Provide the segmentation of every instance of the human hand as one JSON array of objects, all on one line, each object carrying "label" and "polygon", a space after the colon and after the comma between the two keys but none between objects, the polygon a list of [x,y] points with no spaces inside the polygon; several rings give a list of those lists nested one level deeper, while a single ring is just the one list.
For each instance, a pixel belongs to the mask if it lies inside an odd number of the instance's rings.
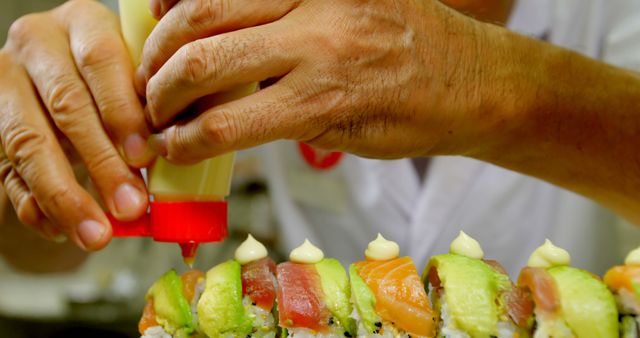
[{"label": "human hand", "polygon": [[[270,2],[260,1],[183,0],[178,2],[159,0],[162,19],[147,41],[137,79],[146,92],[149,118],[156,129],[167,128],[153,140],[160,153],[175,162],[189,163],[232,150],[250,147],[278,139],[293,139],[307,142],[319,148],[343,150],[367,157],[388,158],[463,153],[489,133],[483,124],[497,124],[491,114],[502,91],[490,86],[491,68],[499,65],[492,56],[500,51],[484,48],[488,26],[459,14],[436,1],[407,2],[374,0],[368,1],[307,0]],[[174,124],[184,110],[203,97],[246,83],[276,78],[275,84],[253,95],[206,110],[189,121]]]},{"label": "human hand", "polygon": [[2,143],[2,153],[0,159],[0,178],[21,222],[50,239],[64,233],[85,250],[97,250],[106,245],[111,238],[111,228],[108,220],[97,201],[77,182],[74,172],[77,162],[82,161],[108,210],[118,219],[131,220],[140,216],[147,209],[147,198],[144,183],[138,171],[130,169],[117,150],[124,152],[130,166],[141,167],[153,159],[145,141],[149,133],[144,120],[143,110],[133,86],[133,66],[121,37],[117,17],[99,2],[86,0],[73,0],[49,12],[28,15],[18,20],[12,25],[7,43],[0,52],[0,136]]}]

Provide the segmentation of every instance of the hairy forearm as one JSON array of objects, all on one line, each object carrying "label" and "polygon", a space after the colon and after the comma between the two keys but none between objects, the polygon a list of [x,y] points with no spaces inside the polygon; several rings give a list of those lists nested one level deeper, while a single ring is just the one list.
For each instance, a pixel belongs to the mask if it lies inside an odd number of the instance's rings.
[{"label": "hairy forearm", "polygon": [[493,87],[494,106],[498,108],[488,124],[485,147],[471,149],[470,156],[543,179],[591,198],[611,208],[635,223],[640,224],[640,155],[640,143],[640,76],[630,71],[614,67],[567,50],[502,31],[494,30],[503,46],[492,72],[489,88]]}]

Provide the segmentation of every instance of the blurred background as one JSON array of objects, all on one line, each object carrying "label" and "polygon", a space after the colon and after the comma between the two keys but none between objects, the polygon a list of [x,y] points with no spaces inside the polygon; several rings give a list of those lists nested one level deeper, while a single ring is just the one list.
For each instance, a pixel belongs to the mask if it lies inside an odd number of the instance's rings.
[{"label": "blurred background", "polygon": [[[64,273],[26,273],[13,268],[0,256],[0,337],[23,338],[40,337],[138,337],[137,322],[141,313],[147,288],[163,273],[172,267],[181,272],[186,270],[177,245],[155,243],[142,239],[115,239],[106,250],[93,254],[77,269]],[[195,267],[206,270],[222,260],[232,257],[234,250],[249,232],[269,247],[272,256],[278,260],[282,255],[276,250],[275,223],[256,151],[238,153],[229,205],[230,237],[222,244],[208,244],[201,247]],[[65,1],[59,0],[5,0],[0,2],[0,40],[3,46],[11,23],[24,14],[51,9]],[[0,226],[14,224],[18,221],[10,209],[3,214]],[[103,2],[117,11],[117,0]],[[20,250],[30,250],[16,243]],[[16,240],[5,237],[5,241]],[[86,184],[91,182],[85,176]]]}]

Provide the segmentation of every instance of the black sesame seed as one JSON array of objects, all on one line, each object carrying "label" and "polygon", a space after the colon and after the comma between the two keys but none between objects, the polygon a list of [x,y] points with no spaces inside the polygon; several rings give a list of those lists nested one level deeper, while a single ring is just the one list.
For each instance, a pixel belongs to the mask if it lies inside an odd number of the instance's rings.
[{"label": "black sesame seed", "polygon": [[256,306],[256,302],[252,302],[252,305],[255,306]]},{"label": "black sesame seed", "polygon": [[344,334],[345,337],[352,337],[352,336],[349,332],[345,331]]},{"label": "black sesame seed", "polygon": [[382,327],[382,323],[380,322],[376,322],[374,325],[379,328]]},{"label": "black sesame seed", "polygon": [[334,324],[334,320],[333,317],[330,317],[328,323],[330,324],[328,325],[333,325]]}]

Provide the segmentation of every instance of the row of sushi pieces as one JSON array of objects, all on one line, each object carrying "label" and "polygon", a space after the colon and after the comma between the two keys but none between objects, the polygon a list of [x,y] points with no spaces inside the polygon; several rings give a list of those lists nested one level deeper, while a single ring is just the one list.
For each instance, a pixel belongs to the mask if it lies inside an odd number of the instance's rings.
[{"label": "row of sushi pieces", "polygon": [[322,251],[307,241],[290,253],[290,261],[276,265],[263,245],[250,236],[236,251],[235,259],[224,262],[205,272],[193,270],[180,275],[172,269],[154,283],[146,295],[147,302],[138,328],[143,338],[228,337],[497,337],[521,338],[528,337],[625,337],[639,337],[637,316],[640,311],[640,248],[631,252],[623,265],[612,268],[602,279],[588,272],[571,266],[569,253],[547,241],[533,253],[515,284],[498,262],[484,259],[484,254],[478,242],[462,232],[451,244],[449,253],[431,257],[421,277],[410,257],[399,257],[399,245],[380,236],[368,245],[364,260],[351,264],[347,272],[337,259],[325,258]]}]

